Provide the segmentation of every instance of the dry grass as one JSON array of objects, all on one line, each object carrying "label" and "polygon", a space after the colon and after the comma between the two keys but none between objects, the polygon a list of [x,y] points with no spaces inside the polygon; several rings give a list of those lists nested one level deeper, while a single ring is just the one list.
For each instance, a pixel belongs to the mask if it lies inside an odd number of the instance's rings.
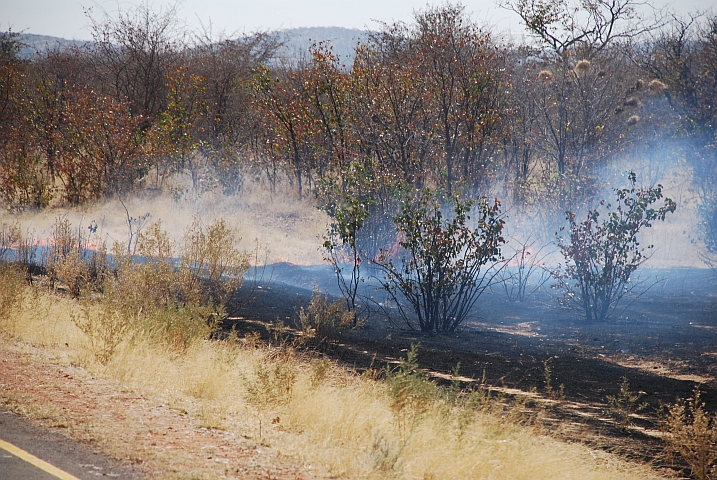
[{"label": "dry grass", "polygon": [[[23,286],[22,307],[1,321],[5,343],[12,337],[16,343],[41,347],[55,362],[79,364],[95,377],[107,379],[177,412],[185,412],[205,428],[221,430],[263,448],[272,448],[279,457],[307,467],[313,476],[339,478],[481,478],[512,479],[567,478],[596,479],[657,477],[646,466],[632,465],[607,454],[592,451],[581,445],[563,443],[538,433],[538,428],[519,422],[521,405],[493,410],[483,395],[480,400],[446,395],[426,384],[407,367],[402,382],[394,383],[360,377],[326,361],[302,357],[290,350],[257,345],[251,338],[237,341],[210,341],[196,336],[181,352],[157,336],[125,335],[108,358],[98,358],[87,338],[71,318],[83,310],[80,302]],[[57,416],[51,405],[31,408],[39,415]],[[162,466],[161,457],[152,460]]]},{"label": "dry grass", "polygon": [[[174,243],[180,243],[195,217],[199,216],[204,224],[208,225],[217,220],[224,219],[228,228],[241,230],[242,241],[239,246],[247,250],[252,251],[256,238],[269,252],[268,263],[283,261],[301,264],[319,264],[323,262],[318,240],[325,233],[329,219],[326,214],[316,209],[313,197],[297,199],[295,195],[278,193],[272,193],[259,182],[247,181],[241,192],[232,196],[225,196],[219,191],[205,192],[200,199],[187,198],[173,199],[169,193],[152,196],[148,194],[123,199],[129,216],[137,221],[133,224],[134,240],[138,233],[146,232],[152,224],[159,221]],[[26,213],[16,217],[0,210],[0,232],[4,223],[8,230],[17,223],[20,227],[32,225],[34,237],[44,242],[50,240],[57,217],[61,215],[72,224],[74,234],[81,232],[86,235],[93,220],[97,226],[95,237],[111,246],[116,240],[126,247],[129,240],[130,230],[123,206],[117,198],[86,205],[80,210],[60,208]],[[138,220],[148,214],[143,222]]]},{"label": "dry grass", "polygon": [[696,387],[691,398],[678,401],[675,405],[667,407],[662,420],[662,430],[666,440],[666,451],[668,458],[680,455],[689,465],[693,475],[700,480],[708,480],[717,478],[717,416],[709,414],[705,409],[699,389]]}]

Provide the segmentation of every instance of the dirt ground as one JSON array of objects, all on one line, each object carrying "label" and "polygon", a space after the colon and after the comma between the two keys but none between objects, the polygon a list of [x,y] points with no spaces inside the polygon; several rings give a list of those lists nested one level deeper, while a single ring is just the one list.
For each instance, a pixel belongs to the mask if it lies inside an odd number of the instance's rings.
[{"label": "dirt ground", "polygon": [[[455,333],[436,335],[407,330],[404,325],[375,316],[361,329],[344,333],[341,341],[325,352],[331,357],[360,371],[370,368],[379,369],[403,356],[411,344],[419,344],[419,363],[440,382],[445,382],[458,363],[464,388],[474,388],[479,384],[510,395],[527,395],[535,405],[540,404],[540,421],[551,434],[573,441],[578,441],[633,459],[650,463],[657,468],[673,468],[685,474],[684,465],[676,465],[664,458],[658,423],[661,409],[679,398],[688,398],[698,386],[708,410],[717,412],[717,278],[712,271],[704,269],[651,270],[648,282],[655,283],[641,298],[625,300],[612,319],[603,323],[586,323],[577,312],[560,306],[556,300],[556,293],[547,289],[536,292],[523,302],[511,303],[500,289],[487,292],[480,299],[475,313]],[[266,326],[280,321],[290,325],[301,305],[308,304],[312,289],[337,293],[330,277],[315,268],[280,265],[276,270],[273,282],[257,290],[256,300],[238,311],[238,318],[224,326],[242,331],[258,331],[268,338]],[[632,424],[626,429],[619,428],[608,410],[607,396],[619,395],[623,377],[627,378],[632,391],[644,393],[639,402],[647,402],[647,406],[632,417]],[[546,360],[549,367],[552,393],[546,390]]]},{"label": "dirt ground", "polygon": [[0,409],[7,409],[28,418],[35,424],[61,433],[113,458],[126,471],[134,471],[139,478],[180,478],[295,479],[312,478],[301,467],[287,463],[271,448],[224,431],[202,427],[196,415],[171,405],[154,403],[143,396],[106,381],[94,378],[81,367],[59,365],[40,349],[16,348],[6,344],[0,351]]}]

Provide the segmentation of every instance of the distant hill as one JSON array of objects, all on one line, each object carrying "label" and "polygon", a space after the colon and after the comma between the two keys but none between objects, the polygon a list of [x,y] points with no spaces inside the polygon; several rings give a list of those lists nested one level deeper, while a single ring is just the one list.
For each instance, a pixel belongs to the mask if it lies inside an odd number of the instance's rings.
[{"label": "distant hill", "polygon": [[279,32],[286,43],[283,48],[279,53],[290,58],[299,58],[303,55],[306,55],[310,46],[315,42],[324,41],[328,41],[332,44],[334,53],[338,56],[343,64],[350,66],[353,61],[354,53],[357,42],[365,40],[368,32],[362,30],[339,27],[307,27],[305,28],[297,28],[284,30]]},{"label": "distant hill", "polygon": [[63,38],[44,35],[30,34],[21,34],[19,37],[21,42],[25,45],[20,52],[20,57],[26,59],[32,57],[36,52],[40,52],[48,50],[58,49],[71,46],[80,46],[89,44],[92,42],[77,40],[68,40]]},{"label": "distant hill", "polygon": [[[358,41],[365,40],[367,32],[362,30],[339,27],[307,27],[282,30],[277,32],[285,43],[278,55],[291,59],[297,59],[306,54],[312,43],[320,41],[328,41],[334,46],[334,52],[345,65],[350,66],[353,60],[354,50]],[[69,46],[79,46],[88,45],[92,43],[88,41],[72,40],[51,36],[31,34],[21,34],[20,39],[25,45],[21,51],[21,58],[29,58],[37,52],[61,48]]]}]

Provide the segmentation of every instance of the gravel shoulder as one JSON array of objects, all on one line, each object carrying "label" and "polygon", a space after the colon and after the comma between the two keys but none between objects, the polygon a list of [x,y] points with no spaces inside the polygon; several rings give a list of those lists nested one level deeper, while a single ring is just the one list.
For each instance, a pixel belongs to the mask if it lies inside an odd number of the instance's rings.
[{"label": "gravel shoulder", "polygon": [[[311,478],[298,466],[289,464],[270,448],[227,432],[201,427],[196,417],[167,405],[154,403],[142,396],[102,380],[95,379],[80,367],[62,364],[48,356],[46,351],[31,349],[0,339],[0,408],[26,418],[30,424],[27,434],[0,435],[11,442],[15,439],[20,447],[43,442],[57,442],[58,435],[73,440],[68,446],[60,447],[60,452],[83,452],[91,456],[85,465],[97,465],[105,473],[120,472],[120,478],[189,478],[298,479]],[[75,468],[67,467],[70,473],[83,471]],[[18,422],[17,417],[8,416],[10,422]],[[107,458],[100,461],[97,451]]]}]

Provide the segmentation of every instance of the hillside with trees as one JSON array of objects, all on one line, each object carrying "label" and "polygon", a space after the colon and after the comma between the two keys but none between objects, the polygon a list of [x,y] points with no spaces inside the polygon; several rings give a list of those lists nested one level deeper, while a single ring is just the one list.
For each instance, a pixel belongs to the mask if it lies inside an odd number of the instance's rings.
[{"label": "hillside with trees", "polygon": [[32,39],[10,31],[2,34],[2,72],[0,117],[2,168],[0,175],[3,207],[15,211],[67,205],[165,187],[167,178],[178,174],[190,176],[194,190],[222,187],[227,193],[236,191],[246,175],[259,176],[268,186],[302,197],[314,195],[322,182],[335,180],[353,162],[373,176],[377,209],[388,207],[390,186],[432,187],[443,195],[496,196],[515,209],[548,218],[578,209],[596,194],[603,171],[619,158],[635,166],[677,158],[696,173],[693,188],[699,198],[703,240],[711,252],[715,244],[715,124],[714,120],[716,35],[715,16],[697,14],[688,18],[641,19],[632,0],[604,2],[572,14],[567,3],[514,2],[505,5],[520,15],[533,39],[529,44],[500,43],[473,21],[461,5],[436,6],[416,13],[413,23],[383,24],[374,32],[329,29],[297,30],[293,44],[288,33],[259,32],[232,39],[214,38],[207,32],[181,31],[174,9],[157,14],[146,6],[123,11],[118,17],[91,18],[93,41],[57,43],[28,57],[25,42]]}]

